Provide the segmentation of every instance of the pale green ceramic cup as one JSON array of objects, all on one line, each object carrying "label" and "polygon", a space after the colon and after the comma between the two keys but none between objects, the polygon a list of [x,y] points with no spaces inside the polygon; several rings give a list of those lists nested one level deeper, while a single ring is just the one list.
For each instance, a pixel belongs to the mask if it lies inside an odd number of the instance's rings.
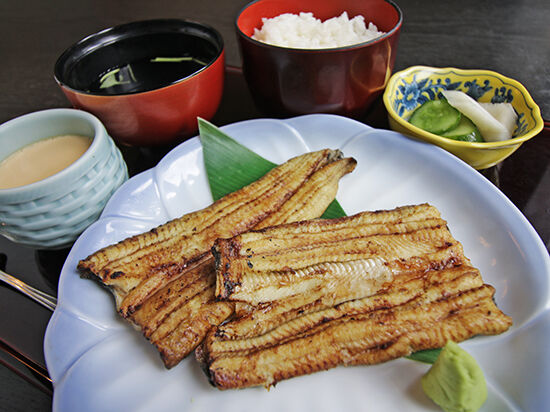
[{"label": "pale green ceramic cup", "polygon": [[21,148],[39,140],[54,136],[72,134],[88,136],[93,139],[91,146],[78,160],[55,175],[34,183],[10,189],[0,189],[0,234],[15,242],[35,248],[48,249],[67,247],[92,223],[97,219],[111,195],[128,177],[127,167],[120,152],[102,124],[95,116],[83,111],[72,109],[50,109],[29,114],[16,118],[0,125],[0,161]]}]

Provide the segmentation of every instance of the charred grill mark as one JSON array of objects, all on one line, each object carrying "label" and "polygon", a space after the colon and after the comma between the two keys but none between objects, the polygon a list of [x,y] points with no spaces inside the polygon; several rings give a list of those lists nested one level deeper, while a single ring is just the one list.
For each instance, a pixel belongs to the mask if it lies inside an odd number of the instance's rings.
[{"label": "charred grill mark", "polygon": [[110,277],[111,279],[115,279],[119,277],[124,275],[124,272],[120,271],[117,271],[112,273],[111,272]]},{"label": "charred grill mark", "polygon": [[224,295],[229,296],[234,292],[235,287],[240,286],[240,282],[234,282],[229,279],[228,280],[228,275],[229,274],[225,273],[223,274],[224,280],[224,291],[225,291]]},{"label": "charred grill mark", "polygon": [[384,342],[377,345],[371,348],[369,348],[370,350],[381,351],[388,349],[390,347],[396,343],[395,341],[387,341],[389,342]]},{"label": "charred grill mark", "polygon": [[[210,250],[215,262],[215,266],[220,266],[222,263],[222,258],[221,254],[216,246],[217,245],[213,245]],[[226,266],[230,265],[228,264],[230,263],[226,263]],[[227,267],[226,271],[228,269]]]}]

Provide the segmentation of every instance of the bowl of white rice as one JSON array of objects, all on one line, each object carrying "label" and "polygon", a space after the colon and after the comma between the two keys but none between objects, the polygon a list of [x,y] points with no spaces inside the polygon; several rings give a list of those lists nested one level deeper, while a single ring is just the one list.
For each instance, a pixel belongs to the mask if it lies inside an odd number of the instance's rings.
[{"label": "bowl of white rice", "polygon": [[242,60],[243,73],[256,104],[267,114],[273,116],[284,116],[314,113],[332,113],[358,118],[365,114],[373,102],[383,91],[392,73],[402,21],[402,14],[397,5],[390,0],[332,0],[328,1],[308,0],[257,0],[244,7],[236,18],[236,28]]}]

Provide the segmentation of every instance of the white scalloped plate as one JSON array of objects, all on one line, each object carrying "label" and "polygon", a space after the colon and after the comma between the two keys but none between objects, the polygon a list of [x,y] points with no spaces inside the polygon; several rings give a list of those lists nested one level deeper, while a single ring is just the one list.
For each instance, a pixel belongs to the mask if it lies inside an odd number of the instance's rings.
[{"label": "white scalloped plate", "polygon": [[[269,391],[262,388],[222,391],[211,387],[192,355],[171,370],[166,370],[153,346],[116,314],[111,294],[92,281],[80,278],[75,269],[77,262],[99,248],[158,225],[187,212],[207,206],[212,200],[208,187],[198,138],[193,138],[174,149],[154,168],[134,177],[121,187],[111,199],[99,220],[78,239],[68,257],[60,277],[58,306],[48,326],[44,346],[48,368],[54,383],[53,411],[316,411],[412,411],[439,410],[422,392],[419,382],[428,365],[404,359],[367,367],[342,367],[281,382]],[[514,327],[500,336],[474,338],[462,344],[481,364],[488,380],[489,396],[482,411],[548,410],[550,406],[550,358],[544,342],[550,339],[550,258],[540,238],[522,214],[499,190],[472,168],[438,147],[415,141],[394,132],[374,129],[350,119],[329,115],[309,115],[286,120],[257,119],[233,124],[222,128],[226,133],[273,162],[281,163],[298,154],[327,147],[339,149],[358,160],[357,170],[342,179],[337,198],[349,215],[364,210],[388,209],[401,205],[428,202],[438,207],[456,239],[463,243],[466,254],[481,271],[485,282],[496,287],[496,301],[500,308],[514,319]]]}]

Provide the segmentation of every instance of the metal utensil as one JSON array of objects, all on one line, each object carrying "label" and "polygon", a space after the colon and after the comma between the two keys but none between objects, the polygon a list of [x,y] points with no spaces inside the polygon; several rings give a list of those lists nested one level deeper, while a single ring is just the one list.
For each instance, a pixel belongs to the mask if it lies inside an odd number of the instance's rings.
[{"label": "metal utensil", "polygon": [[0,271],[0,280],[13,287],[28,297],[39,303],[48,309],[54,311],[57,304],[57,299],[54,297],[31,286],[20,280],[12,276],[1,270]]}]

